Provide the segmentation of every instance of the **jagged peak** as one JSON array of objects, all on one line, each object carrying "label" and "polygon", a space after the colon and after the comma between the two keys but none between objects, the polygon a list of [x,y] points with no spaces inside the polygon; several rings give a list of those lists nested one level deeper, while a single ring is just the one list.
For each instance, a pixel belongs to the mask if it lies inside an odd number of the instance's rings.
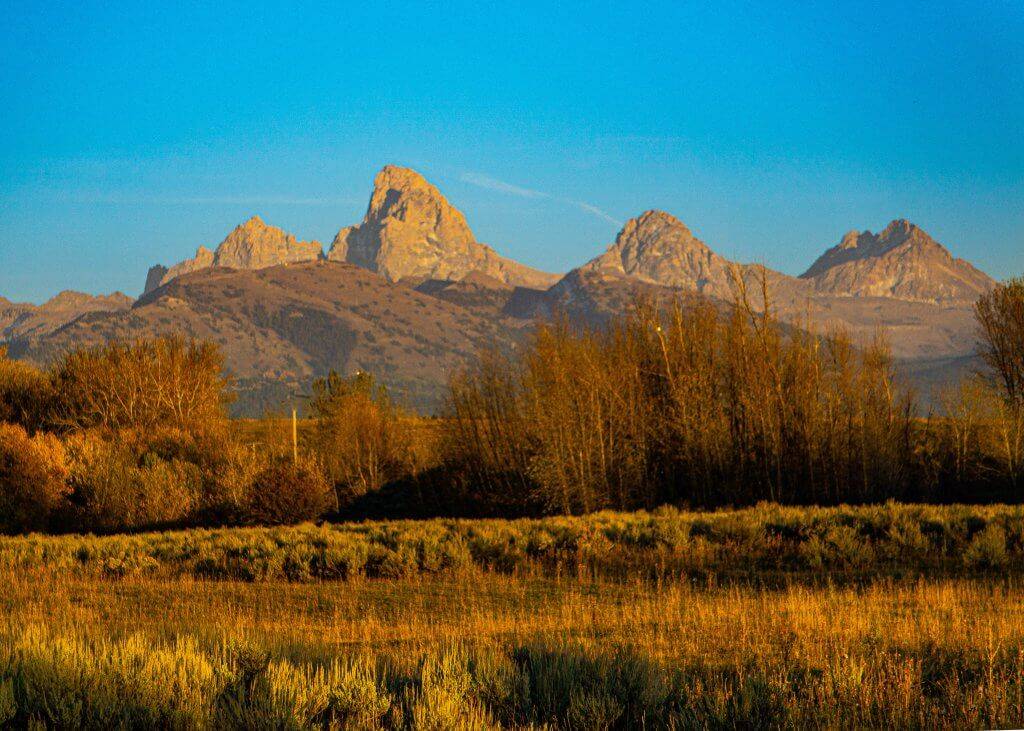
[{"label": "jagged peak", "polygon": [[907,219],[902,218],[892,220],[878,235],[867,229],[863,231],[852,230],[843,235],[839,243],[822,254],[801,277],[808,278],[816,276],[830,268],[853,261],[858,260],[882,257],[905,245],[909,242],[934,251],[944,257],[951,257],[948,251],[921,228]]},{"label": "jagged peak", "polygon": [[861,237],[866,235],[870,236],[872,232],[868,231],[863,232],[853,229],[844,234],[836,248],[844,250],[848,250],[858,248],[861,242]]},{"label": "jagged peak", "polygon": [[916,234],[924,234],[923,230],[915,224],[904,218],[892,220],[879,235],[879,238],[889,239],[895,237],[908,238]]},{"label": "jagged peak", "polygon": [[422,174],[411,168],[388,164],[383,167],[376,175],[374,181],[375,188],[392,187],[419,187],[437,190]]},{"label": "jagged peak", "polygon": [[330,260],[345,261],[376,272],[393,281],[415,281],[427,279],[458,280],[475,269],[506,283],[542,287],[553,285],[557,277],[500,257],[492,248],[476,240],[461,211],[454,207],[439,190],[416,170],[388,164],[377,173],[367,210],[360,225],[343,227],[335,237],[327,256]]},{"label": "jagged peak", "polygon": [[927,301],[971,301],[991,286],[993,280],[967,262],[953,257],[947,249],[916,224],[904,218],[893,219],[880,233],[851,231],[844,235],[840,243],[826,250],[800,278],[814,280],[816,289],[829,294],[896,297],[903,299]]},{"label": "jagged peak", "polygon": [[363,223],[378,224],[389,218],[406,221],[415,225],[431,226],[444,234],[445,239],[469,242],[477,242],[462,212],[452,205],[436,186],[414,169],[387,164],[375,177],[373,190]]},{"label": "jagged peak", "polygon": [[259,215],[254,215],[236,226],[225,238],[217,248],[218,252],[227,242],[242,239],[246,239],[264,234],[268,234],[280,236],[286,238],[294,239],[293,235],[289,234],[279,227],[267,224]]},{"label": "jagged peak", "polygon": [[704,253],[711,253],[709,247],[694,236],[690,229],[678,218],[662,210],[652,209],[626,221],[616,238],[615,243],[609,247],[609,252],[617,252],[624,256],[641,257],[646,255],[659,256],[697,249]]},{"label": "jagged peak", "polygon": [[619,238],[628,231],[633,230],[640,230],[640,231],[654,227],[669,226],[679,229],[692,237],[692,232],[683,222],[673,215],[665,211],[658,209],[649,209],[637,216],[626,221],[619,233]]},{"label": "jagged peak", "polygon": [[145,294],[181,275],[214,266],[238,269],[259,269],[282,264],[316,260],[323,257],[322,245],[317,241],[300,241],[293,235],[278,227],[267,224],[258,214],[235,226],[213,251],[202,245],[197,248],[195,256],[168,268],[158,265],[150,268],[144,289]]}]

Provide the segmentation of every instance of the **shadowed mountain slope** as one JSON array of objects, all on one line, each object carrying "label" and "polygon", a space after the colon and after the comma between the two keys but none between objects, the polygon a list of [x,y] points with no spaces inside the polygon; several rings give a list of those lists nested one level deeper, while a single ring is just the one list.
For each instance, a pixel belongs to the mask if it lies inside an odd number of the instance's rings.
[{"label": "shadowed mountain slope", "polygon": [[42,338],[26,337],[11,341],[11,354],[41,363],[68,348],[175,332],[219,343],[241,392],[243,411],[259,411],[244,407],[266,401],[264,390],[279,396],[308,387],[309,380],[333,368],[344,375],[360,370],[374,373],[403,402],[419,408],[433,408],[439,403],[450,372],[467,363],[484,344],[510,348],[523,329],[523,323],[482,317],[460,306],[388,282],[371,272],[345,263],[318,261],[254,270],[231,270],[215,267],[181,276],[139,299],[130,310],[81,318]]}]

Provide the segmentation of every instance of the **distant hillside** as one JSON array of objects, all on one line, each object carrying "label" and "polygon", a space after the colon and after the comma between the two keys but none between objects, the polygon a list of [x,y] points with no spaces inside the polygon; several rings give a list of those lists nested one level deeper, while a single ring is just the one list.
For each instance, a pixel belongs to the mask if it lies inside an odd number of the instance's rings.
[{"label": "distant hillside", "polygon": [[125,311],[131,307],[133,299],[119,292],[108,295],[95,296],[73,291],[64,291],[39,306],[25,303],[13,303],[0,297],[0,344],[20,339],[44,336],[51,333],[83,316],[93,313]]},{"label": "distant hillside", "polygon": [[16,338],[10,343],[13,355],[41,362],[68,348],[118,339],[146,337],[173,332],[220,343],[242,394],[242,409],[308,387],[309,381],[333,368],[346,375],[361,370],[376,374],[404,403],[427,410],[439,404],[449,373],[468,362],[484,344],[508,348],[523,331],[524,321],[483,317],[463,307],[387,281],[373,273],[346,263],[319,261],[254,270],[207,269],[178,277],[140,299],[129,310],[94,314],[80,318],[45,336]]}]

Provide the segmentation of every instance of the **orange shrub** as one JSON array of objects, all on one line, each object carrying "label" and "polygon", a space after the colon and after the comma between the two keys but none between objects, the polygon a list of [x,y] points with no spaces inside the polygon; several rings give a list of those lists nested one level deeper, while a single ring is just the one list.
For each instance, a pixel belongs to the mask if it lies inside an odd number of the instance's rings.
[{"label": "orange shrub", "polygon": [[69,491],[66,480],[68,474],[66,453],[60,441],[51,434],[40,434],[30,437],[22,426],[0,422],[0,530],[7,533],[17,533],[45,529],[56,511],[61,508]]}]

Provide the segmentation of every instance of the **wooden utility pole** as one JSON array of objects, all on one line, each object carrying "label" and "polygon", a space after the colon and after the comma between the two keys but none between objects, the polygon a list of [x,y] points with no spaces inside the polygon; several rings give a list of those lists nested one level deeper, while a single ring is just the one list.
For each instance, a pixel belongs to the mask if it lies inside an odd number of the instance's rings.
[{"label": "wooden utility pole", "polygon": [[296,466],[298,461],[297,436],[297,410],[293,405],[292,414],[292,431],[293,453],[293,462]]}]

